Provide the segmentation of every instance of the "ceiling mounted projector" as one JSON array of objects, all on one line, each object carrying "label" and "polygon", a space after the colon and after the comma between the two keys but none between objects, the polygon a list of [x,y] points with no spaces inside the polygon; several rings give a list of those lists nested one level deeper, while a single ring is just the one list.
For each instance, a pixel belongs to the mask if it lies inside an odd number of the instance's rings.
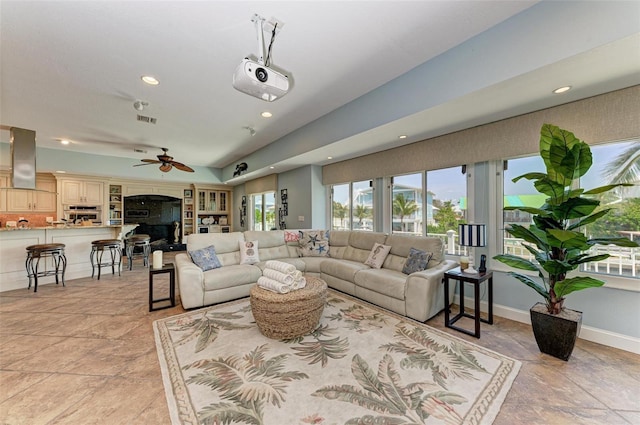
[{"label": "ceiling mounted projector", "polygon": [[288,77],[276,71],[246,57],[237,68],[233,76],[233,87],[242,92],[269,102],[273,101],[287,94],[289,87]]},{"label": "ceiling mounted projector", "polygon": [[258,43],[259,56],[258,61],[245,57],[242,61],[233,74],[233,87],[240,91],[263,100],[270,102],[274,101],[288,93],[289,87],[289,80],[287,76],[269,67],[271,49],[275,36],[278,23],[273,24],[273,31],[268,53],[265,60],[264,36],[263,35],[264,18],[254,14],[252,19],[256,28]]}]

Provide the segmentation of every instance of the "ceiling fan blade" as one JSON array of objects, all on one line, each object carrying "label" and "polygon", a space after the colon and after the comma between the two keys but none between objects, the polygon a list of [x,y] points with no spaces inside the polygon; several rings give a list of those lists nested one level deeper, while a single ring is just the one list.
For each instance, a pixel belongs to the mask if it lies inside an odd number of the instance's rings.
[{"label": "ceiling fan blade", "polygon": [[179,170],[187,172],[194,172],[194,170],[186,165],[176,161],[171,161],[171,164],[176,168]]},{"label": "ceiling fan blade", "polygon": [[147,162],[139,164],[135,164],[133,165],[134,167],[141,166],[150,165],[154,165],[154,163],[160,163],[156,161],[153,162]]},{"label": "ceiling fan blade", "polygon": [[167,172],[171,170],[172,169],[172,165],[168,163],[164,163],[158,168],[163,172]]},{"label": "ceiling fan blade", "polygon": [[[156,163],[162,163],[162,161],[151,159],[141,159],[142,162],[153,164]],[[142,165],[141,163],[140,165]]]}]

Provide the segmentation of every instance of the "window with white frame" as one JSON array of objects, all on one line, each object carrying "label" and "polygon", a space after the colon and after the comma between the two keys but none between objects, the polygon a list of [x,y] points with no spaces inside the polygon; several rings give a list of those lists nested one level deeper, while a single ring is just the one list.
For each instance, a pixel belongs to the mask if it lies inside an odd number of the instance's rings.
[{"label": "window with white frame", "polygon": [[394,233],[407,233],[419,235],[423,235],[423,173],[407,174],[392,177],[391,201],[392,215],[391,231]]},{"label": "window with white frame", "polygon": [[[607,216],[583,229],[589,238],[602,237],[623,236],[640,242],[640,163],[640,141],[628,141],[591,146],[593,165],[587,174],[581,178],[580,187],[586,190],[612,183],[624,182],[637,184],[633,187],[621,188],[598,195],[601,202],[600,208],[610,208],[611,212]],[[503,183],[504,193],[503,206],[522,206],[539,207],[544,204],[546,196],[538,193],[530,180],[521,179],[516,183],[511,182],[513,178],[529,172],[545,172],[544,162],[539,155],[508,160],[508,169],[504,171]],[[592,254],[606,253],[610,255],[609,259],[583,265],[583,271],[607,274],[613,276],[640,278],[640,248],[630,248],[597,245],[592,248]],[[532,260],[531,254],[522,247],[522,241],[512,237],[504,231],[502,252],[523,257]],[[522,211],[504,211],[503,217],[504,227],[514,224],[529,225],[532,221],[531,215]]]},{"label": "window with white frame", "polygon": [[332,186],[332,202],[331,221],[333,230],[361,230],[374,231],[374,193],[371,180],[362,181],[349,183]]},{"label": "window with white frame", "polygon": [[261,194],[255,194],[251,195],[251,201],[253,212],[253,218],[250,229],[259,231],[264,230],[272,230],[276,229],[276,211],[275,192],[268,192]]}]

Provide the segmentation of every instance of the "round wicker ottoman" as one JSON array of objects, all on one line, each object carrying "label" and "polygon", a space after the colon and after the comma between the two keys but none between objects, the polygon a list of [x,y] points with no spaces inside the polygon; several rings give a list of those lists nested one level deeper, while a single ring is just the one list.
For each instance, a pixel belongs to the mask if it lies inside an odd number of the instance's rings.
[{"label": "round wicker ottoman", "polygon": [[286,294],[281,294],[260,288],[257,284],[250,289],[250,300],[253,316],[262,334],[272,339],[289,339],[310,333],[317,327],[323,311],[326,299],[327,287],[326,283],[321,279],[313,277],[306,277],[306,287]]}]

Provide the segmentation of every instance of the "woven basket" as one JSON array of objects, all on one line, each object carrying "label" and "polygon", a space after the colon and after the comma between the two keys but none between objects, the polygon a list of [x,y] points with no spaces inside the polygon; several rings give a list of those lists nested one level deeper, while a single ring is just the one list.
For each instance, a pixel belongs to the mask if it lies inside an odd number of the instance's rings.
[{"label": "woven basket", "polygon": [[313,277],[306,277],[306,287],[286,294],[281,294],[260,288],[257,284],[250,289],[250,300],[253,316],[262,334],[272,339],[289,339],[307,334],[316,328],[322,315],[326,299],[327,285],[323,280]]}]

